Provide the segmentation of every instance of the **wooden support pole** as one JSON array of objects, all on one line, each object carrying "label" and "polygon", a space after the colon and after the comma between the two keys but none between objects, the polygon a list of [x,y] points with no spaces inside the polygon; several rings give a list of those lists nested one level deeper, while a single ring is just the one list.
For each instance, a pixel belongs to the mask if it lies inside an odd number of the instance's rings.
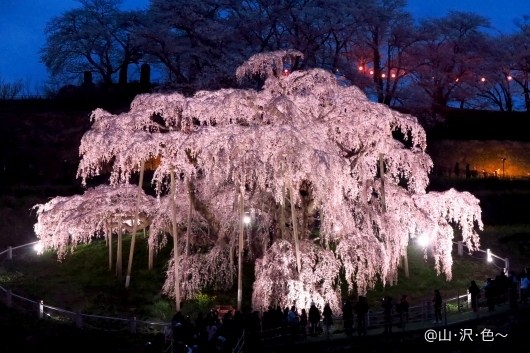
[{"label": "wooden support pole", "polygon": [[175,178],[173,167],[170,172],[171,184],[171,194],[172,218],[172,226],[174,249],[174,281],[175,285],[174,292],[175,290],[176,312],[180,311],[180,292],[179,269],[178,242],[176,216],[175,193],[176,195]]},{"label": "wooden support pole", "polygon": [[229,253],[229,261],[231,273],[231,275],[233,275],[234,259],[234,244],[232,243],[230,244]]},{"label": "wooden support pole", "polygon": [[240,204],[240,215],[239,220],[240,226],[238,246],[238,282],[237,305],[237,310],[241,312],[242,304],[242,279],[243,273],[242,269],[243,263],[242,258],[244,242],[244,225],[243,221],[244,213],[244,186],[241,187]]},{"label": "wooden support pole", "polygon": [[147,231],[147,227],[145,227],[143,228],[144,238],[147,240],[148,244],[148,270],[152,270],[154,266],[154,250],[149,240],[149,234]]},{"label": "wooden support pole", "polygon": [[297,270],[299,274],[301,270],[301,263],[299,247],[298,235],[297,228],[297,222],[295,208],[295,202],[293,188],[292,186],[289,186],[290,191],[291,207],[291,213],[293,228],[293,237],[295,245],[295,250],[297,265]]},{"label": "wooden support pole", "polygon": [[408,257],[408,246],[405,246],[405,249],[403,257],[403,262],[405,275],[408,279],[409,275]]},{"label": "wooden support pole", "polygon": [[282,185],[282,203],[280,206],[280,215],[281,229],[281,233],[282,239],[287,239],[285,223],[285,205],[286,201],[285,194],[285,185],[286,184]]},{"label": "wooden support pole", "polygon": [[383,155],[381,152],[379,155],[379,165],[381,184],[381,199],[383,212],[386,212],[385,191],[384,186],[384,162]]},{"label": "wooden support pole", "polygon": [[44,316],[44,307],[43,300],[40,300],[39,304],[38,302],[38,315],[39,319],[42,319]]},{"label": "wooden support pole", "polygon": [[185,256],[188,257],[189,252],[190,232],[191,226],[192,206],[193,208],[192,201],[192,197],[191,193],[192,193],[191,185],[191,181],[189,181],[188,195],[189,201],[188,218],[187,222],[187,226],[186,243]]},{"label": "wooden support pole", "polygon": [[106,230],[108,240],[109,254],[109,271],[112,271],[113,263],[113,250],[112,233],[112,229],[110,229],[107,225]]},{"label": "wooden support pole", "polygon": [[137,325],[137,321],[136,317],[132,317],[134,318],[130,319],[129,324],[130,333],[135,334],[136,334]]},{"label": "wooden support pole", "polygon": [[120,215],[118,218],[117,224],[118,236],[117,252],[116,261],[116,274],[119,280],[121,281],[122,277],[122,266],[123,262],[122,259],[123,245],[122,224],[122,219]]},{"label": "wooden support pole", "polygon": [[132,229],[131,242],[127,272],[125,288],[129,288],[131,274],[135,243],[135,238],[137,230],[138,225],[139,207],[140,198],[143,182],[144,171],[144,167],[145,164],[143,160],[140,167],[140,174],[135,211],[132,222]]},{"label": "wooden support pole", "polygon": [[83,318],[81,313],[77,312],[75,316],[75,320],[76,326],[78,329],[82,329],[83,327]]}]

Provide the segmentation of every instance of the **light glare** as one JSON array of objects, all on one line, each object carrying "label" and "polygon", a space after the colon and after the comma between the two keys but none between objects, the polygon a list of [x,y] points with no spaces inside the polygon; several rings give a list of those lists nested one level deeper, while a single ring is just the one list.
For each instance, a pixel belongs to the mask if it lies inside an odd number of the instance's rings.
[{"label": "light glare", "polygon": [[430,241],[429,237],[425,234],[423,234],[418,237],[418,245],[422,247],[426,247],[429,243]]}]

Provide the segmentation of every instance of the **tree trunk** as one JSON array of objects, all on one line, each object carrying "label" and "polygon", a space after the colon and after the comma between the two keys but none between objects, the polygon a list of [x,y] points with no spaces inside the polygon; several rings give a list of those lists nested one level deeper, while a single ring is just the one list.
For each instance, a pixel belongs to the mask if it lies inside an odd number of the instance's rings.
[{"label": "tree trunk", "polygon": [[127,84],[128,80],[128,63],[123,63],[120,68],[119,73],[119,79],[118,84],[123,85]]},{"label": "tree trunk", "polygon": [[[214,216],[210,211],[206,203],[203,202],[199,199],[195,197],[193,193],[189,195],[192,203],[193,210],[197,213],[204,217],[208,225],[208,238],[211,239],[210,236],[215,236],[218,234],[220,226],[219,223]],[[187,185],[189,189],[194,190],[194,185],[189,181]],[[235,203],[237,205],[237,195]],[[211,227],[211,232],[209,231]]]},{"label": "tree trunk", "polygon": [[171,169],[170,178],[171,176],[171,193],[172,203],[171,201],[172,209],[172,226],[174,249],[174,274],[175,288],[176,312],[180,311],[180,292],[179,269],[178,243],[177,231],[176,216],[175,193],[175,180],[174,171],[175,170]]},{"label": "tree trunk", "polygon": [[381,67],[381,54],[379,48],[379,31],[376,27],[372,32],[372,36],[373,44],[372,42],[373,54],[373,61],[374,69],[373,80],[376,86],[377,93],[378,99],[378,103],[383,103],[384,99],[383,86],[383,81],[381,76],[382,72]]},{"label": "tree trunk", "polygon": [[137,197],[135,209],[135,212],[133,216],[133,220],[130,251],[129,255],[129,259],[125,287],[128,288],[130,283],[130,278],[132,269],[132,265],[135,243],[135,238],[138,225],[139,205],[140,200],[140,196],[142,188],[144,172],[144,161],[142,161],[140,168],[140,175],[138,187]]}]

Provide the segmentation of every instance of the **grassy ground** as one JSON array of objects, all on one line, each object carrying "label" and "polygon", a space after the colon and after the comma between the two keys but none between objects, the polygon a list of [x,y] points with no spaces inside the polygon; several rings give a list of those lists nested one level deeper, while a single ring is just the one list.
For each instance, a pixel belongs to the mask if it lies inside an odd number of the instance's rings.
[{"label": "grassy ground", "polygon": [[[117,279],[114,271],[109,271],[108,258],[108,249],[103,241],[95,241],[91,244],[78,246],[72,254],[68,254],[61,264],[52,251],[38,256],[31,251],[27,251],[11,262],[4,262],[4,269],[0,274],[0,283],[14,292],[29,298],[42,300],[49,305],[57,306],[70,311],[112,316],[135,316],[139,319],[156,318],[163,320],[170,320],[174,305],[159,293],[165,277],[166,265],[170,250],[168,246],[155,258],[153,271],[147,271],[147,261],[146,240],[141,237],[137,238],[130,288],[125,290],[124,282]],[[123,266],[125,275],[131,237],[125,237],[124,242]]]},{"label": "grassy ground", "polygon": [[448,282],[445,275],[435,273],[433,257],[429,257],[425,261],[423,250],[417,247],[409,246],[408,250],[409,270],[409,278],[406,277],[402,267],[399,271],[397,285],[383,287],[381,283],[377,284],[374,290],[368,291],[367,298],[373,308],[380,308],[379,304],[383,296],[391,296],[394,300],[398,300],[404,293],[408,296],[408,300],[411,306],[419,305],[423,302],[432,300],[434,295],[434,289],[439,289],[443,298],[447,299],[459,295],[465,294],[470,284],[470,280],[475,280],[479,286],[488,277],[493,277],[498,273],[498,269],[484,261],[472,257],[468,255],[461,257],[457,255],[456,248],[453,254],[452,280]]},{"label": "grassy ground", "polygon": [[[116,279],[114,272],[108,270],[108,251],[104,241],[95,241],[91,244],[78,246],[61,264],[57,260],[55,255],[51,251],[39,256],[29,251],[20,255],[11,262],[4,262],[0,272],[0,284],[20,295],[71,311],[110,316],[128,317],[135,316],[140,320],[153,320],[169,321],[174,313],[174,303],[159,293],[165,278],[166,261],[169,256],[169,246],[155,258],[155,268],[151,271],[147,271],[146,242],[141,236],[137,241],[130,289],[125,289],[123,282]],[[373,308],[378,308],[380,299],[388,294],[397,300],[402,294],[408,294],[410,305],[419,305],[422,301],[431,300],[433,289],[439,289],[445,298],[451,297],[465,293],[470,281],[474,278],[479,284],[487,277],[493,276],[498,273],[496,267],[481,260],[474,259],[469,256],[455,257],[453,268],[453,280],[447,281],[444,275],[437,276],[432,257],[425,260],[423,250],[410,246],[408,252],[410,277],[406,278],[401,268],[398,284],[390,287],[378,284],[375,289],[368,292],[367,296]],[[236,288],[224,293],[208,293],[195,303],[185,303],[183,309],[184,313],[194,315],[200,310],[208,310],[208,305],[223,304],[235,305]],[[251,266],[246,266],[244,283],[244,296],[246,304],[250,304],[253,270]],[[124,249],[128,249],[130,240],[126,237]],[[128,250],[124,254],[124,259],[128,258]]]},{"label": "grassy ground", "polygon": [[[11,263],[4,262],[0,268],[0,285],[11,289],[16,293],[35,300],[43,299],[45,303],[72,311],[111,316],[129,317],[136,316],[139,320],[148,319],[167,321],[172,317],[175,307],[173,302],[159,293],[165,278],[166,266],[171,246],[164,248],[155,259],[155,269],[147,271],[147,246],[144,237],[138,237],[130,289],[126,290],[123,282],[116,279],[115,272],[108,269],[108,249],[103,241],[99,240],[87,245],[81,245],[60,264],[52,252],[37,257],[32,251],[14,253],[19,256]],[[526,214],[530,206],[530,180],[473,179],[439,178],[432,181],[430,190],[446,190],[451,187],[461,191],[470,191],[481,200],[485,228],[481,235],[481,249],[490,248],[494,254],[510,258],[510,267],[517,271],[530,264],[530,226]],[[453,280],[447,281],[444,275],[436,275],[432,258],[424,259],[422,250],[410,245],[408,252],[410,277],[406,278],[401,268],[397,285],[384,287],[379,283],[375,289],[368,292],[367,297],[375,310],[383,296],[390,295],[396,300],[404,294],[408,294],[410,305],[419,305],[422,301],[431,300],[434,289],[439,289],[444,299],[465,293],[471,279],[481,285],[486,277],[493,277],[499,273],[499,268],[504,266],[503,261],[495,260],[492,265],[470,256],[458,257],[454,249]],[[227,292],[206,292],[199,302],[185,303],[183,311],[186,315],[206,310],[213,304],[236,305],[237,291],[235,287]],[[253,265],[245,264],[244,271],[243,305],[250,305],[253,277]],[[130,238],[124,237],[124,268],[126,270]],[[345,292],[344,298],[354,299]],[[12,203],[18,202],[13,198]],[[484,255],[474,254],[479,257]]]}]

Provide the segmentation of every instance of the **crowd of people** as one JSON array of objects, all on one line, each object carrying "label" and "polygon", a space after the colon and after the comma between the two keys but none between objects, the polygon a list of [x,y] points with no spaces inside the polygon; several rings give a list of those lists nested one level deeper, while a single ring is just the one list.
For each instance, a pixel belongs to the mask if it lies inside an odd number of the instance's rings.
[{"label": "crowd of people", "polygon": [[[166,333],[167,338],[173,340],[175,352],[189,353],[202,352],[229,352],[236,344],[241,335],[245,332],[245,342],[247,346],[260,340],[282,337],[286,339],[324,334],[329,337],[332,333],[332,326],[334,322],[334,314],[329,304],[325,304],[321,311],[313,302],[307,312],[304,308],[299,312],[295,306],[283,309],[279,306],[275,308],[271,307],[260,315],[258,311],[247,310],[243,312],[238,311],[225,313],[220,320],[217,310],[213,310],[205,316],[201,312],[193,323],[189,316],[185,317],[178,311],[173,318],[170,331]],[[366,335],[366,317],[369,307],[365,297],[360,296],[356,304],[352,305],[349,301],[345,302],[342,312],[345,332],[348,336],[352,336],[354,316],[357,316],[358,335]]]},{"label": "crowd of people", "polygon": [[[321,334],[332,335],[333,320],[339,316],[334,314],[329,304],[325,304],[324,308],[321,310],[313,302],[307,312],[303,307],[300,312],[294,305],[289,308],[270,307],[260,315],[258,311],[245,310],[225,313],[221,320],[217,311],[213,310],[204,317],[201,313],[193,323],[189,317],[184,317],[179,311],[172,320],[172,338],[176,347],[175,352],[229,352],[235,345],[245,331],[245,344],[250,345],[254,342],[280,337],[288,339],[297,337],[314,336]],[[483,292],[489,312],[493,311],[498,304],[509,302],[511,308],[515,308],[520,304],[525,305],[530,295],[530,268],[517,275],[512,270],[507,277],[503,272],[494,279],[488,278],[481,288],[472,280],[468,292],[471,298],[471,307],[476,312],[479,308],[479,304]],[[357,319],[357,332],[359,336],[366,336],[367,324],[366,318],[370,309],[366,297],[360,295],[354,306],[347,300],[342,307],[342,318],[344,333],[350,338],[354,333],[354,317]],[[383,297],[381,303],[384,326],[384,333],[391,333],[394,325],[401,327],[409,320],[409,306],[407,294],[403,296],[395,303],[390,296]],[[432,300],[434,317],[434,323],[442,323],[442,313],[443,301],[440,291],[436,289]]]},{"label": "crowd of people", "polygon": [[242,335],[244,330],[247,332],[257,332],[261,331],[261,321],[257,311],[244,314],[238,311],[233,314],[227,311],[220,321],[218,311],[212,309],[205,317],[201,312],[193,323],[189,316],[184,316],[179,312],[176,313],[171,322],[171,331],[166,334],[166,338],[173,340],[174,348],[174,353],[220,352],[230,352]]},{"label": "crowd of people", "polygon": [[496,305],[508,302],[511,308],[514,309],[520,305],[526,305],[530,294],[530,268],[526,268],[516,275],[515,271],[510,271],[507,277],[503,271],[495,279],[487,278],[484,286],[480,287],[473,280],[468,290],[471,296],[472,307],[474,311],[478,310],[480,298],[482,297],[481,292],[483,289],[488,311],[494,311]]}]

